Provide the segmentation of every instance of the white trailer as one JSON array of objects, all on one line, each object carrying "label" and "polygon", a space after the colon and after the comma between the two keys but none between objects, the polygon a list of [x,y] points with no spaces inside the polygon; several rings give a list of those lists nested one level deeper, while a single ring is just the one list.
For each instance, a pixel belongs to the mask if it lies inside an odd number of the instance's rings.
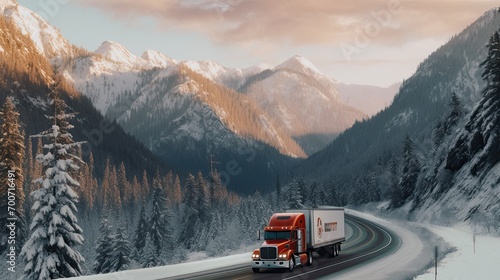
[{"label": "white trailer", "polygon": [[322,256],[327,255],[334,256],[338,255],[341,249],[340,244],[345,241],[345,234],[344,209],[335,207],[322,207],[318,208],[290,209],[285,211],[289,213],[302,213],[305,215],[306,225],[306,245],[308,251],[316,251]]}]

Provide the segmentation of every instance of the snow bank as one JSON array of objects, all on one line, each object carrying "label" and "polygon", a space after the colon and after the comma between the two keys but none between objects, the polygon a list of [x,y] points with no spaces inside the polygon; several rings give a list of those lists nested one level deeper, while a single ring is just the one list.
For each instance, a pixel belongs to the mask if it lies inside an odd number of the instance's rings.
[{"label": "snow bank", "polygon": [[[472,279],[491,280],[500,279],[500,238],[489,237],[485,236],[476,236],[475,254],[474,252],[473,235],[465,230],[456,228],[449,228],[434,226],[430,226],[430,230],[437,235],[441,236],[445,240],[455,247],[456,251],[446,256],[443,260],[438,263],[438,272],[437,279],[442,280],[448,279],[452,280]],[[417,280],[431,280],[435,279],[434,268],[431,268],[424,274],[413,279]]]},{"label": "snow bank", "polygon": [[375,280],[376,279],[400,279],[405,278],[410,274],[422,267],[425,267],[428,261],[422,256],[426,254],[425,246],[417,235],[404,225],[400,225],[365,213],[346,209],[346,213],[350,214],[375,222],[388,228],[400,236],[402,243],[398,251],[386,257],[385,257],[342,275],[336,279],[348,280],[367,279]]},{"label": "snow bank", "polygon": [[144,280],[150,280],[178,276],[185,274],[194,273],[202,271],[240,265],[244,264],[248,264],[250,270],[251,252],[241,254],[228,256],[224,257],[184,263],[159,267],[142,269],[130,270],[106,274],[94,275],[78,277],[71,279],[80,280],[135,280],[139,279]]}]

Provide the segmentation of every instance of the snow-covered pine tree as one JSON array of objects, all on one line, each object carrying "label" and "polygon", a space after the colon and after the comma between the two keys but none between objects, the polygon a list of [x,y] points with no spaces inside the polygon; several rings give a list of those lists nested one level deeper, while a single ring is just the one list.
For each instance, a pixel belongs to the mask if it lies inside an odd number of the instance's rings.
[{"label": "snow-covered pine tree", "polygon": [[156,248],[151,239],[149,234],[146,234],[146,238],[144,239],[145,245],[142,263],[143,268],[154,267],[158,266],[160,263],[159,256]]},{"label": "snow-covered pine tree", "polygon": [[139,218],[137,226],[135,231],[134,242],[134,246],[139,254],[144,250],[146,243],[145,237],[148,233],[148,229],[149,225],[148,224],[146,214],[145,201],[143,201]]},{"label": "snow-covered pine tree", "polygon": [[192,174],[188,174],[184,190],[184,194],[182,198],[183,206],[183,211],[180,225],[179,229],[178,242],[183,245],[189,250],[196,242],[195,237],[195,232],[192,228],[197,228],[199,221],[199,214],[197,210],[196,203],[197,198],[199,194],[196,192],[200,189],[196,186],[197,182],[196,178]]},{"label": "snow-covered pine tree", "polygon": [[168,219],[165,207],[166,203],[166,199],[163,194],[163,192],[160,185],[154,188],[152,198],[152,212],[149,218],[148,224],[149,228],[149,233],[152,242],[156,249],[157,254],[160,255],[162,251],[163,247],[163,239],[165,235],[168,235]]},{"label": "snow-covered pine tree", "polygon": [[112,271],[112,267],[111,263],[114,245],[115,241],[115,237],[112,233],[112,228],[106,214],[105,214],[100,223],[99,232],[100,234],[97,240],[97,244],[95,249],[96,253],[96,257],[93,266],[93,272],[97,274],[108,273]]},{"label": "snow-covered pine tree", "polygon": [[444,132],[449,135],[452,131],[451,132],[452,128],[456,126],[465,113],[461,102],[459,97],[454,93],[453,93],[449,103],[448,106],[449,108],[443,124],[444,126]]},{"label": "snow-covered pine tree", "polygon": [[471,157],[478,153],[472,164],[471,173],[475,175],[487,165],[492,166],[500,161],[500,36],[499,31],[496,31],[491,38],[487,46],[488,50],[487,59],[480,65],[483,67],[482,78],[488,83],[482,92],[483,96],[471,115],[470,119],[465,128],[472,136],[469,145],[469,153]]},{"label": "snow-covered pine tree", "polygon": [[288,186],[287,195],[287,204],[289,208],[294,209],[298,209],[303,207],[303,198],[301,188],[302,185],[298,179],[294,179]]},{"label": "snow-covered pine tree", "polygon": [[111,265],[112,271],[118,271],[125,270],[129,269],[131,261],[132,244],[131,244],[127,234],[125,228],[122,224],[122,221],[119,221],[114,238],[114,242],[112,248]]},{"label": "snow-covered pine tree", "polygon": [[[23,173],[22,165],[23,165],[25,147],[24,146],[24,138],[20,131],[21,125],[19,119],[19,113],[16,111],[12,98],[7,98],[0,114],[2,121],[0,128],[0,219],[1,230],[0,243],[0,253],[3,253],[7,247],[7,239],[9,230],[6,226],[8,223],[9,219],[15,219],[17,240],[19,246],[26,236],[25,231],[26,229],[24,217],[24,208]],[[7,204],[10,200],[16,203],[13,205]],[[20,253],[16,248],[16,253]],[[14,200],[9,199],[14,197]]]},{"label": "snow-covered pine tree", "polygon": [[400,180],[401,195],[396,202],[394,206],[398,207],[404,204],[411,197],[414,192],[419,174],[421,169],[421,165],[417,155],[415,151],[415,144],[407,134],[403,147],[403,161],[402,176]]},{"label": "snow-covered pine tree", "polygon": [[77,212],[76,204],[78,200],[78,196],[71,187],[76,187],[80,184],[71,177],[79,168],[77,164],[83,161],[76,156],[76,148],[83,143],[74,141],[70,131],[73,127],[68,121],[76,115],[74,113],[66,113],[68,107],[59,95],[57,81],[51,85],[51,91],[49,95],[54,112],[54,116],[48,116],[52,123],[50,129],[35,136],[49,140],[43,147],[48,151],[43,155],[38,155],[36,159],[43,163],[44,176],[36,180],[41,183],[41,187],[32,193],[34,203],[33,207],[34,215],[31,225],[31,235],[23,247],[20,257],[24,259],[26,263],[23,276],[27,279],[51,279],[78,276],[82,274],[81,264],[85,261],[82,255],[74,248],[83,242],[82,230],[79,226],[74,212]]}]

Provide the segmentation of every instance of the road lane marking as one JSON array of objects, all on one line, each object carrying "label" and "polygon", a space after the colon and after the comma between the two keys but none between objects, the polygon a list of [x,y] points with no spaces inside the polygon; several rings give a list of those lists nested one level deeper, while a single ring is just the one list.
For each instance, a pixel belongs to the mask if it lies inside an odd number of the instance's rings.
[{"label": "road lane marking", "polygon": [[300,277],[311,273],[319,271],[336,266],[367,256],[378,252],[388,247],[392,242],[392,237],[389,233],[388,231],[374,223],[372,223],[372,225],[377,227],[387,234],[389,237],[389,242],[383,247],[369,253],[364,254],[344,261],[333,264],[320,268],[310,271],[295,275],[287,278],[283,278],[283,280],[292,279]]}]

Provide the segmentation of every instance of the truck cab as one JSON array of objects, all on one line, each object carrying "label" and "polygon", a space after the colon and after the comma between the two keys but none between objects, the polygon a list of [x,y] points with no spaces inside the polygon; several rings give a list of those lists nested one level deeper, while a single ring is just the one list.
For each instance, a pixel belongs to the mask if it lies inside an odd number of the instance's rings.
[{"label": "truck cab", "polygon": [[[293,271],[294,267],[298,265],[308,264],[312,263],[312,253],[307,252],[305,235],[306,231],[306,222],[304,213],[276,213],[270,219],[269,223],[264,229],[263,237],[264,241],[260,248],[255,250],[252,255],[252,268],[254,272],[259,272],[261,268],[285,268]],[[309,261],[309,255],[311,260]]]}]

